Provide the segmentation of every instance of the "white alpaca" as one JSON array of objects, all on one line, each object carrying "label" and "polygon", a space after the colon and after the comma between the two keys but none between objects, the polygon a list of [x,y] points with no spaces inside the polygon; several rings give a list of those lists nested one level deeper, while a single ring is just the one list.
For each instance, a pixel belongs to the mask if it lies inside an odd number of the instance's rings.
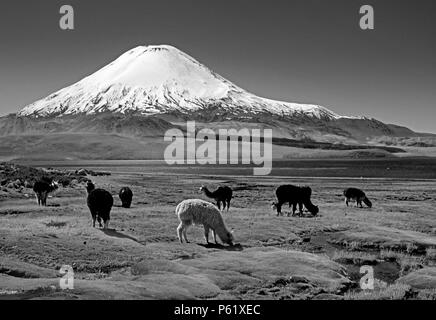
[{"label": "white alpaca", "polygon": [[186,242],[188,242],[186,234],[188,227],[194,224],[198,225],[202,224],[204,227],[204,233],[206,242],[209,243],[208,236],[209,238],[209,230],[212,229],[215,242],[217,244],[216,235],[217,233],[222,242],[233,246],[233,235],[226,227],[220,212],[214,204],[200,199],[189,199],[183,201],[177,205],[175,212],[179,219],[180,223],[177,229],[178,237],[181,243],[183,243],[182,234]]}]

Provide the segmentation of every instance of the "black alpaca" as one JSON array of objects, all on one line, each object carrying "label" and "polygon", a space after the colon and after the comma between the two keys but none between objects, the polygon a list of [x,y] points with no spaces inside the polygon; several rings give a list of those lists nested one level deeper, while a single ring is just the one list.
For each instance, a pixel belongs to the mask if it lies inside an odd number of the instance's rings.
[{"label": "black alpaca", "polygon": [[356,201],[356,206],[361,206],[359,207],[363,208],[362,202],[364,202],[371,209],[372,205],[371,201],[367,198],[365,193],[361,190],[357,188],[348,188],[344,190],[343,194],[345,198],[345,202],[348,208],[348,203],[352,200]]},{"label": "black alpaca", "polygon": [[44,206],[48,205],[46,203],[48,194],[52,192],[58,188],[58,187],[57,183],[48,179],[42,179],[34,183],[33,190],[35,192],[37,199],[38,205],[42,205]]},{"label": "black alpaca", "polygon": [[273,202],[273,206],[277,211],[277,216],[281,214],[281,208],[284,203],[288,202],[290,208],[292,205],[292,215],[295,215],[296,208],[298,203],[299,209],[299,216],[303,216],[303,204],[312,215],[317,215],[319,211],[318,206],[313,205],[310,199],[312,191],[310,187],[306,186],[281,185],[276,190],[277,203]]},{"label": "black alpaca", "polygon": [[130,208],[132,201],[133,194],[132,190],[128,187],[122,187],[119,193],[119,197],[122,203],[122,207],[126,208]]},{"label": "black alpaca", "polygon": [[214,199],[216,202],[217,207],[221,210],[221,202],[223,205],[223,209],[224,211],[227,205],[227,211],[229,210],[230,206],[230,202],[232,198],[232,193],[233,193],[231,188],[227,186],[224,186],[218,187],[218,189],[212,192],[208,190],[209,189],[205,186],[201,186],[199,190],[200,192],[204,192],[205,195],[210,198]]},{"label": "black alpaca", "polygon": [[[90,210],[92,218],[92,226],[95,227],[95,222],[97,218],[100,226],[107,230],[109,224],[110,218],[110,212],[113,205],[113,198],[111,194],[107,191],[103,189],[95,189],[93,182],[88,182],[86,189],[87,189],[88,195],[87,200],[87,204]],[[101,223],[102,218],[104,225],[103,227]]]}]

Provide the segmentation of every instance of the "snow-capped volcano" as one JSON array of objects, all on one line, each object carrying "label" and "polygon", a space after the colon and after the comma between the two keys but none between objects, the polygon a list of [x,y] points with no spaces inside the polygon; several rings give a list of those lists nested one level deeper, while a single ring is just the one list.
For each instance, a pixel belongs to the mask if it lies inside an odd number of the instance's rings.
[{"label": "snow-capped volcano", "polygon": [[147,159],[151,156],[162,160],[164,147],[162,138],[170,128],[185,130],[186,120],[195,120],[198,129],[205,128],[214,130],[225,129],[270,128],[273,132],[273,142],[281,146],[340,150],[368,145],[403,137],[409,137],[413,140],[421,136],[407,128],[364,117],[348,117],[340,116],[321,106],[277,101],[256,96],[218,75],[190,56],[171,46],[142,46],[131,49],[106,66],[78,82],[25,107],[17,114],[0,117],[0,138],[5,154],[25,159],[42,157],[52,159],[59,156],[70,159]]},{"label": "snow-capped volcano", "polygon": [[259,97],[240,88],[209,69],[191,57],[176,48],[166,45],[158,46],[140,46],[128,51],[108,65],[78,82],[52,94],[23,108],[17,115],[22,116],[32,116],[41,117],[58,115],[91,114],[109,111],[116,113],[128,113],[132,112],[148,115],[169,113],[173,112],[190,113],[199,111],[214,106],[221,108],[225,113],[239,115],[265,113],[283,116],[304,115],[321,119],[337,119],[342,117],[325,108],[317,105],[281,102]]}]

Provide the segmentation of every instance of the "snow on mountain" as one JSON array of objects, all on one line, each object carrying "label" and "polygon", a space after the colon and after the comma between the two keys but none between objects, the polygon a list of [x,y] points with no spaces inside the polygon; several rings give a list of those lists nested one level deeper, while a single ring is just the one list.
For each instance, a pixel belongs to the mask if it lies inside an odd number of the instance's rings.
[{"label": "snow on mountain", "polygon": [[243,114],[269,113],[284,116],[298,115],[302,114],[318,118],[336,119],[344,118],[321,106],[308,104],[289,103],[262,98],[246,91],[215,73],[191,57],[176,48],[166,45],[158,46],[139,46],[125,53],[108,65],[78,82],[52,94],[23,108],[18,115],[39,117],[59,115],[84,114],[93,114],[106,111],[118,113],[135,112],[146,115],[159,114],[177,111],[184,113],[192,113],[211,106],[219,106],[228,113]]}]

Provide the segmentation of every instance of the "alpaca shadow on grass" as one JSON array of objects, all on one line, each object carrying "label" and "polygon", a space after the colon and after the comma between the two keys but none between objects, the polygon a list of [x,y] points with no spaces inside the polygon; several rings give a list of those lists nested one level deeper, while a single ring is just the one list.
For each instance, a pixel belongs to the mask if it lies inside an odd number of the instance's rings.
[{"label": "alpaca shadow on grass", "polygon": [[100,229],[103,233],[109,236],[117,238],[125,239],[129,239],[133,241],[142,245],[146,245],[144,241],[140,241],[137,239],[133,237],[120,232],[116,231],[116,229]]},{"label": "alpaca shadow on grass", "polygon": [[279,215],[279,217],[296,218],[303,218],[301,219],[308,218],[314,218],[321,217],[323,216],[319,214],[315,215],[310,214],[312,213],[304,212],[303,215],[299,216],[297,213],[294,215],[293,216],[291,212],[289,215],[286,213]]},{"label": "alpaca shadow on grass", "polygon": [[300,217],[303,218],[313,218],[322,217],[322,215],[318,214],[317,215],[313,215],[309,213],[310,214],[302,214],[304,215]]},{"label": "alpaca shadow on grass", "polygon": [[230,245],[226,245],[211,243],[206,244],[204,243],[197,243],[198,245],[208,249],[209,248],[224,250],[229,251],[241,251],[243,250],[243,246],[240,244],[235,244],[231,246]]},{"label": "alpaca shadow on grass", "polygon": [[346,207],[344,208],[349,210],[351,209],[366,210],[372,210],[374,207],[371,208],[366,206],[361,207],[359,206],[348,206],[350,207]]}]

